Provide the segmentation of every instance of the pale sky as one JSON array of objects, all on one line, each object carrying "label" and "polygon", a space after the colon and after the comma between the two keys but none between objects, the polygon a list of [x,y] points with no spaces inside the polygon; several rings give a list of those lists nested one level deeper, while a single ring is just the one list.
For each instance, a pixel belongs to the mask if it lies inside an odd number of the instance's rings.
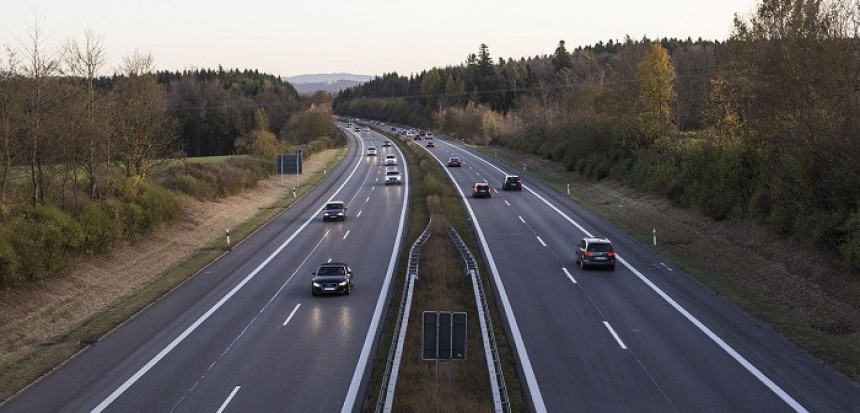
[{"label": "pale sky", "polygon": [[82,0],[5,0],[0,10],[0,59],[6,60],[5,46],[20,50],[27,43],[38,14],[46,49],[53,52],[69,39],[82,40],[87,29],[101,37],[109,59],[104,74],[113,73],[123,58],[137,49],[151,52],[158,70],[179,70],[197,68],[253,69],[282,76],[341,72],[374,76],[395,71],[404,76],[427,69],[460,64],[483,43],[488,45],[492,59],[552,54],[560,40],[565,40],[568,50],[610,39],[622,40],[626,34],[635,39],[667,37],[725,40],[731,32],[734,13],[747,17],[756,10],[757,0],[671,0],[625,1],[533,0],[529,1],[487,0],[330,0],[326,1],[122,0],[104,1]]}]

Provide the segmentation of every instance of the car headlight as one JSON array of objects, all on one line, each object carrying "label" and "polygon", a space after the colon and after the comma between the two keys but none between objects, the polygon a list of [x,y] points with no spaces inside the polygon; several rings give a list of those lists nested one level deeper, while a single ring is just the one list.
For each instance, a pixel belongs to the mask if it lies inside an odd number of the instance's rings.
[{"label": "car headlight", "polygon": [[340,281],[339,286],[344,287],[348,284],[348,280],[347,282],[346,280],[341,282]]},{"label": "car headlight", "polygon": [[315,288],[320,288],[321,286],[321,284],[316,282],[312,282],[312,286]]}]

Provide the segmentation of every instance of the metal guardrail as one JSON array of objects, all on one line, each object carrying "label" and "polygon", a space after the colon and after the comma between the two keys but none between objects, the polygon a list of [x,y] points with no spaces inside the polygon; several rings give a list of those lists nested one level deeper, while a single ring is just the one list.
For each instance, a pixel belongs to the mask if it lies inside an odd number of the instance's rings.
[{"label": "metal guardrail", "polygon": [[406,281],[404,285],[404,291],[401,298],[399,312],[395,327],[394,336],[389,351],[386,367],[377,399],[375,412],[390,412],[392,408],[400,362],[407,330],[408,321],[414,287],[414,282],[418,277],[419,258],[421,249],[430,235],[430,222],[411,248],[407,265]]},{"label": "metal guardrail", "polygon": [[464,259],[465,263],[465,269],[472,281],[478,313],[484,344],[485,354],[496,412],[511,412],[510,404],[505,383],[494,332],[486,299],[485,290],[474,257],[455,229],[449,225],[448,232]]}]

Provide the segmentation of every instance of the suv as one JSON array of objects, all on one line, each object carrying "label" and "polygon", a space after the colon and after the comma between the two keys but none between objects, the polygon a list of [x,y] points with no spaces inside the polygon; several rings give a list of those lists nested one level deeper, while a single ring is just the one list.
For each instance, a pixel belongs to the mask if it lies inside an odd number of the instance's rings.
[{"label": "suv", "polygon": [[485,198],[483,197],[490,198],[491,196],[491,189],[488,183],[484,182],[480,182],[474,184],[472,191],[472,196],[475,198]]},{"label": "suv", "polygon": [[610,270],[614,270],[616,261],[615,253],[611,242],[608,238],[586,237],[579,242],[576,252],[576,261],[584,271],[587,267],[598,266],[608,267]]},{"label": "suv", "polygon": [[384,184],[386,185],[393,184],[398,184],[398,185],[402,184],[402,177],[401,173],[397,170],[390,170],[386,172]]},{"label": "suv", "polygon": [[377,151],[375,147],[373,146],[371,146],[367,148],[367,150],[366,154],[369,156],[375,156],[377,155]]},{"label": "suv", "polygon": [[515,175],[505,175],[502,186],[503,190],[517,190],[521,191],[522,187],[521,178]]},{"label": "suv", "polygon": [[385,162],[384,162],[386,166],[392,166],[397,165],[397,161],[396,156],[392,154],[388,154],[385,158]]},{"label": "suv", "polygon": [[344,294],[349,295],[353,287],[353,276],[351,268],[346,263],[334,262],[321,264],[317,270],[313,273],[312,284],[312,295],[325,294]]},{"label": "suv", "polygon": [[323,221],[332,220],[345,220],[346,217],[345,212],[346,208],[343,201],[329,201],[323,208]]}]

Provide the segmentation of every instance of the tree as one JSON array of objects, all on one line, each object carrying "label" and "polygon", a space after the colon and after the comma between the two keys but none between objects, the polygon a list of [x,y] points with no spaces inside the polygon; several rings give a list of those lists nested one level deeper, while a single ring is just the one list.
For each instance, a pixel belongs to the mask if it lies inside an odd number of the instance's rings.
[{"label": "tree", "polygon": [[46,133],[46,124],[51,107],[57,100],[55,85],[57,81],[54,75],[58,72],[59,62],[56,58],[45,53],[43,49],[44,41],[40,26],[40,20],[37,14],[29,35],[29,44],[24,47],[24,51],[26,62],[23,67],[24,73],[30,84],[30,88],[25,88],[26,94],[26,102],[25,111],[28,115],[25,127],[30,154],[29,158],[30,173],[32,188],[32,203],[36,205],[44,202],[44,184],[45,180],[43,166],[45,151],[50,145],[45,145]]},{"label": "tree", "polygon": [[19,136],[21,135],[23,111],[23,102],[19,97],[24,95],[24,89],[23,80],[18,73],[18,61],[15,52],[7,48],[6,60],[0,68],[0,164],[2,164],[2,177],[0,177],[0,201],[6,200],[7,188],[10,169],[18,159],[21,148]]},{"label": "tree", "polygon": [[639,72],[641,79],[641,88],[639,98],[640,109],[639,114],[640,125],[647,138],[652,138],[663,135],[671,122],[671,108],[674,97],[673,83],[675,75],[674,67],[665,48],[658,43],[652,43],[649,52],[639,66]]},{"label": "tree", "polygon": [[106,120],[103,115],[107,112],[106,107],[106,97],[96,86],[96,80],[99,72],[106,62],[106,55],[101,37],[97,36],[91,31],[85,31],[83,44],[73,41],[68,42],[65,47],[65,60],[66,70],[73,76],[82,80],[86,91],[86,95],[84,111],[85,116],[81,131],[84,141],[83,149],[85,154],[84,158],[78,158],[88,178],[88,193],[91,198],[95,198],[97,194],[97,184],[98,178],[108,161],[108,144],[109,134],[107,133]]},{"label": "tree", "polygon": [[557,74],[565,69],[571,70],[572,68],[571,56],[566,49],[564,40],[560,40],[558,46],[555,51],[552,57],[552,62],[553,72]]},{"label": "tree", "polygon": [[165,90],[159,86],[153,73],[153,59],[151,53],[143,53],[136,50],[133,54],[125,57],[121,68],[123,75],[116,79],[112,104],[114,109],[113,126],[113,139],[116,143],[116,152],[127,177],[138,183],[146,177],[155,159],[166,155],[173,142],[173,125],[167,115]]},{"label": "tree", "polygon": [[254,129],[248,134],[236,140],[236,146],[237,153],[241,153],[250,154],[259,158],[269,160],[273,160],[280,154],[284,152],[284,147],[278,140],[275,134],[271,132],[268,117],[264,109],[260,108],[255,111],[255,118]]}]

